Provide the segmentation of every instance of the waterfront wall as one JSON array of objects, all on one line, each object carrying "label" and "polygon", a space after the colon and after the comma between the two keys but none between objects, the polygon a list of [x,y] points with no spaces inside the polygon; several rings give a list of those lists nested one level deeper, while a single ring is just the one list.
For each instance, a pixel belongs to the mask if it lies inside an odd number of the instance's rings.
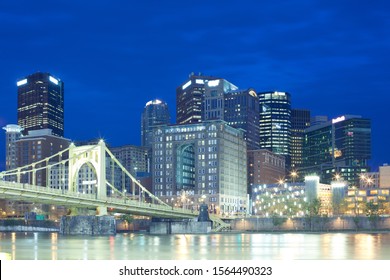
[{"label": "waterfront wall", "polygon": [[59,233],[66,235],[116,235],[116,222],[114,217],[110,216],[62,216],[60,223],[60,228]]},{"label": "waterfront wall", "polygon": [[355,230],[353,231],[366,230],[390,230],[390,217],[380,217],[374,222],[370,221],[367,217],[353,217],[350,216],[346,217],[318,217],[309,219],[307,218],[287,218],[283,220],[280,218],[260,218],[253,217],[233,220],[231,223],[232,230],[243,231],[348,231]]},{"label": "waterfront wall", "polygon": [[45,220],[35,220],[13,219],[0,219],[0,231],[3,232],[58,232],[59,230],[59,224],[53,221]]},{"label": "waterfront wall", "polygon": [[49,228],[33,226],[0,226],[0,232],[57,232],[60,230],[57,228]]},{"label": "waterfront wall", "polygon": [[212,224],[210,221],[200,222],[191,220],[189,221],[174,221],[152,222],[150,225],[150,234],[184,234],[209,233],[211,230]]}]

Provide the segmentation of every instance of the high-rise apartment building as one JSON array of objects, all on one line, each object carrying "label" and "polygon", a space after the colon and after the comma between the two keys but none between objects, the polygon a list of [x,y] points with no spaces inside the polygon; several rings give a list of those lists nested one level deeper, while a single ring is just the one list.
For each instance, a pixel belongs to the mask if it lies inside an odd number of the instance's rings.
[{"label": "high-rise apartment building", "polygon": [[335,176],[349,182],[351,185],[358,186],[361,174],[369,171],[368,161],[371,157],[371,121],[360,116],[346,115],[331,120],[321,125],[313,126],[305,130],[305,139],[303,149],[303,166],[298,172],[309,175],[314,173],[321,177],[321,182],[328,183],[335,179]]},{"label": "high-rise apartment building", "polygon": [[146,103],[144,110],[141,117],[141,145],[146,147],[150,147],[151,143],[150,134],[155,126],[161,125],[165,125],[170,124],[170,115],[168,105],[163,101],[156,99],[150,101]]},{"label": "high-rise apartment building", "polygon": [[18,92],[17,115],[18,121],[18,125],[23,128],[23,134],[27,135],[30,130],[51,129],[53,134],[54,135],[62,137],[64,136],[64,84],[62,81],[48,73],[37,72],[22,79],[17,82]]},{"label": "high-rise apartment building", "polygon": [[205,85],[208,81],[218,79],[214,77],[201,75],[203,74],[195,75],[193,72],[186,81],[176,88],[176,124],[188,124],[197,123],[201,122],[202,118],[202,100],[205,90]]},{"label": "high-rise apartment building", "polygon": [[253,89],[248,89],[246,90],[236,90],[225,93],[224,98],[224,120],[231,126],[238,129],[242,129],[244,132],[244,137],[246,141],[248,150],[259,149],[260,138],[259,129],[259,101],[258,97],[256,93]]},{"label": "high-rise apartment building", "polygon": [[295,170],[301,166],[302,164],[303,151],[303,147],[305,132],[304,134],[306,128],[310,127],[310,111],[305,109],[292,109],[291,112],[291,170]]},{"label": "high-rise apartment building", "polygon": [[159,127],[154,130],[152,173],[153,187],[153,193],[165,201],[169,202],[178,198],[184,203],[182,207],[197,207],[204,198],[210,210],[218,214],[228,214],[247,211],[247,197],[246,144],[241,131],[231,127],[223,121],[218,121],[210,121],[194,124]]},{"label": "high-rise apartment building", "polygon": [[277,154],[285,156],[287,169],[289,169],[291,164],[291,98],[289,93],[276,91],[272,92],[266,92],[258,93],[260,106],[260,149],[267,149]]}]

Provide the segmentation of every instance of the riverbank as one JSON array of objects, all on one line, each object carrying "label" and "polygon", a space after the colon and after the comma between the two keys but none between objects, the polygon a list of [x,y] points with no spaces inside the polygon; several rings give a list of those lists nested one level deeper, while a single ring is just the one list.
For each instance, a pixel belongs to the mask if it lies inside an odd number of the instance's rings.
[{"label": "riverbank", "polygon": [[[220,233],[306,233],[310,234],[327,233],[385,233],[390,232],[390,217],[379,217],[376,221],[372,222],[366,217],[319,217],[310,219],[306,218],[295,218],[291,219],[283,218],[268,218],[252,217],[242,218],[230,221],[231,225],[231,229]],[[60,232],[60,223],[56,221],[44,220],[5,219],[4,219],[0,219],[0,232]],[[116,222],[116,233],[150,233],[150,228],[151,222],[148,218],[144,220],[135,220],[131,223],[118,220]]]},{"label": "riverbank", "polygon": [[354,232],[356,231],[361,232],[365,231],[369,232],[376,231],[390,231],[390,217],[376,217],[376,219],[370,219],[369,217],[361,216],[356,217],[354,216],[340,216],[338,217],[313,217],[309,218],[307,217],[293,218],[275,217],[271,218],[255,217],[250,217],[232,220],[231,223],[231,229],[237,231],[270,232],[274,232],[278,231],[283,232],[344,232]]}]

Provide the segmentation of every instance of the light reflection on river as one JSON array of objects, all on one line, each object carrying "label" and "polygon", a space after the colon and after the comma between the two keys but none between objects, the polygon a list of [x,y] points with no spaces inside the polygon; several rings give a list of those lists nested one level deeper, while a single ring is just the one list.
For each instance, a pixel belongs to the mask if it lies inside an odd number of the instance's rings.
[{"label": "light reflection on river", "polygon": [[199,234],[177,235],[120,234],[113,236],[65,236],[54,233],[4,233],[0,234],[0,258],[9,258],[15,260],[151,260],[251,260],[259,259],[268,260],[390,260],[390,233],[327,233],[319,234],[297,233],[233,233],[198,235]]}]

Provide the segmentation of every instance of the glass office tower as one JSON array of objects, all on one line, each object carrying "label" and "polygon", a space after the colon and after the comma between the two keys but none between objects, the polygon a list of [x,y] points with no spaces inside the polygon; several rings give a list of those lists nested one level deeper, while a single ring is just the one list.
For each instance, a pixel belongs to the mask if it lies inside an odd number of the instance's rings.
[{"label": "glass office tower", "polygon": [[291,162],[291,98],[289,93],[276,91],[272,92],[266,92],[258,93],[260,106],[260,148],[270,150],[276,154],[285,156],[286,162],[286,168],[289,169]]},{"label": "glass office tower", "polygon": [[360,116],[346,115],[331,120],[326,123],[305,129],[305,137],[303,149],[303,166],[300,173],[311,174],[315,173],[320,176],[322,183],[329,183],[333,180],[342,178],[351,184],[357,186],[359,185],[359,177],[361,174],[369,171],[368,161],[371,157],[371,121]]},{"label": "glass office tower", "polygon": [[146,103],[144,110],[141,116],[141,145],[147,147],[151,147],[151,138],[150,134],[155,126],[161,125],[165,125],[170,124],[170,116],[169,109],[167,103],[157,99],[150,101]]}]

